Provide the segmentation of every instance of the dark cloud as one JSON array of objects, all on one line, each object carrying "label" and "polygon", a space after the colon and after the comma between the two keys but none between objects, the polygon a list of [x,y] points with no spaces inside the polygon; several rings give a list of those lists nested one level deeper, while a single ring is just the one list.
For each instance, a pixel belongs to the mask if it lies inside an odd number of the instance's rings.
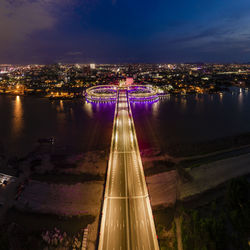
[{"label": "dark cloud", "polygon": [[179,61],[192,60],[227,60],[244,59],[249,56],[250,44],[250,4],[249,0],[220,0],[212,0],[208,3],[191,0],[170,1],[160,0],[153,2],[149,0],[128,0],[124,1],[112,0],[0,0],[0,63],[40,63],[53,62],[59,60],[83,62],[93,61],[98,62],[126,62],[130,61],[135,62]]},{"label": "dark cloud", "polygon": [[73,1],[65,0],[0,0],[0,55],[8,56],[18,49],[22,49],[25,48],[25,44],[30,37],[33,33],[45,30],[50,30],[54,28],[58,21],[58,16],[56,13],[58,8],[63,7]]},{"label": "dark cloud", "polygon": [[84,54],[80,51],[70,51],[72,52],[67,52],[66,55],[69,56],[76,56]]},{"label": "dark cloud", "polygon": [[41,1],[29,1],[21,0],[15,1],[1,0],[0,5],[0,31],[3,36],[1,36],[1,43],[6,42],[4,43],[8,43],[11,41],[21,41],[25,39],[31,33],[38,30],[52,28],[56,21],[54,17],[50,13],[46,7],[46,5],[43,0]]},{"label": "dark cloud", "polygon": [[[197,58],[203,58],[204,61],[210,58],[227,61],[234,60],[242,61],[247,60],[248,54],[246,56],[246,52],[250,51],[250,17],[246,11],[242,11],[240,16],[236,11],[235,17],[232,13],[227,13],[219,18],[210,20],[200,24],[193,23],[192,25],[183,25],[183,28],[178,31],[182,31],[171,34],[167,33],[162,33],[155,40],[155,46],[159,48],[163,48],[163,44],[168,44],[168,48],[162,49],[167,53],[174,53],[178,54],[182,51],[183,56],[191,54]],[[167,49],[171,47],[171,51]]]}]

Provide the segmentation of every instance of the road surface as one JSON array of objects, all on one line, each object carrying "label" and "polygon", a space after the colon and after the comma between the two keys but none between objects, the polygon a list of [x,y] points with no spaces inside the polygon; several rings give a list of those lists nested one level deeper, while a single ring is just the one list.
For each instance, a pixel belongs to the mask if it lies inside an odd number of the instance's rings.
[{"label": "road surface", "polygon": [[138,249],[147,250],[159,249],[154,222],[143,169],[138,145],[136,135],[133,119],[127,95],[127,91],[123,89],[119,89],[117,93],[117,100],[114,120],[110,154],[104,200],[102,214],[99,243],[98,250],[123,250],[127,249],[140,250]]}]

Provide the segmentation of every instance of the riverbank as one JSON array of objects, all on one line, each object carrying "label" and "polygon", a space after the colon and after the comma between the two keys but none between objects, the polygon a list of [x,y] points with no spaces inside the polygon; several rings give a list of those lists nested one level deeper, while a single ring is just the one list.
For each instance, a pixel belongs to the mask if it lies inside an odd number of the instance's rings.
[{"label": "riverbank", "polygon": [[[12,221],[18,224],[18,229],[10,229],[11,233],[7,237],[24,226],[21,217],[33,219],[40,215],[49,218],[55,216],[55,225],[59,220],[68,221],[70,228],[77,217],[85,228],[86,224],[91,224],[89,241],[93,250],[97,238],[98,220],[100,213],[104,182],[108,159],[108,152],[102,151],[93,151],[80,154],[58,150],[51,151],[48,147],[41,147],[25,157],[10,161],[6,159],[1,162],[1,170],[7,169],[16,172],[17,180],[11,189],[10,195],[6,196],[10,202],[5,211],[4,221],[1,226],[9,227]],[[202,200],[202,204],[206,204],[213,199],[224,195],[220,187],[233,178],[244,175],[249,173],[250,156],[247,152],[249,146],[243,146],[237,148],[219,151],[203,155],[184,157],[174,157],[168,154],[163,154],[160,150],[152,149],[141,152],[151,202],[155,216],[156,228],[160,232],[162,223],[168,227],[161,236],[164,240],[170,236],[172,247],[177,244],[175,236],[176,232],[174,218],[176,214],[176,208],[180,202],[184,204],[201,204],[197,200]],[[42,228],[35,230],[34,239],[44,245],[41,233],[52,230],[51,228]],[[79,227],[77,233],[73,237],[82,233]],[[60,232],[65,230],[58,223]],[[178,235],[180,235],[180,227],[178,227]],[[28,231],[34,229],[30,227]]]},{"label": "riverbank", "polygon": [[212,140],[202,142],[190,143],[184,143],[180,144],[172,143],[164,148],[163,153],[165,153],[173,157],[178,158],[189,157],[194,156],[196,157],[200,155],[203,155],[219,151],[227,150],[237,148],[243,146],[250,145],[250,132],[246,133],[244,133],[232,136],[223,137]]},{"label": "riverbank", "polygon": [[243,249],[248,249],[249,243],[249,195],[250,188],[249,175],[243,177],[235,178],[212,190],[189,201],[179,202],[174,206],[153,210],[160,247],[166,249],[180,250],[180,244],[183,250],[193,250],[195,246],[199,249],[230,249],[234,250]]},{"label": "riverbank", "polygon": [[[182,169],[189,169],[198,167],[202,165],[221,160],[247,154],[250,153],[250,133],[245,133],[237,136],[220,138],[212,141],[205,142],[194,144],[193,148],[190,146],[189,150],[183,153],[179,154],[170,154],[174,151],[168,152],[162,151],[158,148],[153,148],[141,151],[141,155],[144,169],[145,176],[150,176],[169,171],[174,170],[182,171]],[[178,152],[182,152],[188,145],[184,145]],[[197,152],[197,154],[193,153]]]},{"label": "riverbank", "polygon": [[[56,249],[62,247],[75,246],[75,249],[80,249],[83,236],[83,229],[88,226],[88,241],[89,249],[94,249],[97,236],[97,231],[103,191],[105,174],[108,155],[103,151],[94,151],[80,154],[58,149],[50,150],[49,147],[41,147],[24,157],[12,159],[11,161],[3,157],[0,172],[13,172],[16,176],[13,183],[8,182],[6,187],[0,187],[3,194],[0,207],[0,230],[2,233],[3,228],[8,228],[7,233],[1,234],[0,241],[3,245],[13,246],[17,244],[23,249],[27,247],[30,249],[41,249],[52,246]],[[52,239],[56,233],[56,240]],[[22,241],[27,242],[24,247]],[[39,223],[40,218],[44,221]],[[78,223],[74,223],[77,219]],[[60,230],[59,234],[56,230]]]},{"label": "riverbank", "polygon": [[186,176],[180,174],[177,170],[173,170],[166,172],[147,177],[146,179],[148,186],[149,192],[151,197],[151,203],[153,207],[164,206],[170,206],[175,204],[177,200],[182,201],[190,200],[194,197],[214,188],[232,179],[237,177],[246,175],[250,173],[249,164],[250,166],[250,154],[246,154],[239,156],[225,159],[202,165],[196,168],[184,170],[186,175]]},{"label": "riverbank", "polygon": [[[244,207],[244,215],[237,214],[237,218],[232,216],[231,212],[228,209],[228,205],[223,205],[223,201],[228,195],[228,187],[232,181],[236,178],[246,177],[245,180],[249,180],[250,168],[249,170],[250,159],[249,146],[242,146],[242,147],[210,153],[210,154],[179,158],[167,157],[174,165],[156,174],[151,174],[146,177],[151,203],[153,210],[157,232],[159,239],[160,247],[168,249],[180,249],[180,246],[187,250],[192,248],[193,244],[200,244],[200,247],[207,246],[208,242],[212,244],[220,242],[225,247],[222,249],[227,249],[228,244],[234,247],[229,249],[243,249],[240,247],[248,245],[247,240],[248,235],[245,230],[243,234],[236,222],[240,220],[248,221],[248,217],[244,216],[250,213],[248,206]],[[201,236],[194,235],[196,230],[193,223],[197,223],[197,227],[202,227],[205,222],[207,233],[205,234],[212,238],[206,238],[204,234],[200,233]],[[221,229],[221,233],[216,239],[212,232],[219,229],[211,229],[212,224]],[[155,156],[156,169],[160,158],[161,165],[164,160],[162,155]],[[223,219],[227,227],[221,228],[222,224],[219,222]],[[153,159],[147,158],[150,163],[149,165],[154,163]],[[243,197],[239,189],[239,193],[235,197]],[[232,236],[232,231],[238,236]],[[227,211],[226,219],[224,211]],[[213,207],[214,211],[208,209]],[[158,169],[162,170],[162,165]],[[226,240],[228,236],[231,240]],[[214,217],[215,212],[218,216]],[[232,228],[231,223],[234,223]]]}]

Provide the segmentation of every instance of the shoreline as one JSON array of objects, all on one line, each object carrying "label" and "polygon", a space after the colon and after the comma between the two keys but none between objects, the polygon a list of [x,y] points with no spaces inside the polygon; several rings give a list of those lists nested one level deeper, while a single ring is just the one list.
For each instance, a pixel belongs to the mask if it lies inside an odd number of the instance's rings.
[{"label": "shoreline", "polygon": [[179,161],[189,159],[202,157],[211,155],[217,153],[222,153],[227,151],[239,149],[245,147],[250,146],[250,132],[245,132],[247,133],[242,133],[230,136],[226,136],[217,138],[212,140],[203,141],[195,143],[172,143],[163,149],[157,148],[152,148],[141,150],[141,156],[146,158],[151,156],[154,157],[158,155],[163,155],[167,159],[179,162]]},{"label": "shoreline", "polygon": [[[0,92],[0,95],[13,96],[22,96],[26,97],[30,96],[47,98],[53,100],[70,100],[72,101],[81,98],[85,100],[86,100],[85,95],[81,93],[86,90],[86,89],[73,96],[64,97],[62,96],[53,96],[46,94],[48,93],[40,92],[29,92],[25,93],[7,92]],[[159,94],[159,97],[165,99],[168,95],[176,97],[185,98],[189,96],[200,95],[219,95],[222,93],[235,93],[235,91],[230,90],[230,87],[236,87],[232,85],[233,86],[225,87],[220,87],[219,89],[206,91],[207,92],[186,92],[188,93],[184,94],[181,92],[167,92],[162,95],[162,93]],[[248,89],[248,87],[242,87],[237,87],[239,88]],[[61,91],[57,90],[55,91],[59,92]],[[63,92],[66,90],[60,90]],[[74,93],[76,92],[72,92],[70,93]]]},{"label": "shoreline", "polygon": [[[43,150],[36,150],[28,154],[23,158],[19,158],[17,162],[13,164],[14,169],[22,169],[21,174],[23,180],[28,180],[27,184],[23,184],[19,181],[24,187],[18,200],[13,203],[15,208],[19,211],[25,211],[28,215],[34,213],[41,214],[60,214],[66,218],[78,215],[79,216],[91,215],[95,217],[93,224],[91,224],[92,232],[91,244],[94,246],[98,231],[98,217],[100,212],[103,188],[104,188],[104,177],[106,172],[108,157],[108,152],[103,150],[95,151],[89,151],[86,153],[76,154],[72,152],[63,152],[63,153],[51,158],[51,151]],[[195,168],[182,167],[178,166],[185,161],[193,161],[215,156],[219,154],[226,155],[225,153],[235,150],[243,150],[250,147],[250,144],[244,144],[250,140],[250,132],[246,138],[242,135],[226,138],[219,139],[219,146],[224,142],[223,147],[230,146],[234,143],[241,146],[232,148],[232,147],[218,151],[213,151],[206,154],[201,154],[184,157],[175,157],[163,153],[156,149],[141,151],[142,158],[145,174],[151,163],[154,167],[159,163],[166,167],[166,162],[168,161],[174,164],[166,168],[159,172],[146,177],[147,185],[149,185],[149,191],[153,212],[157,213],[162,210],[169,209],[174,205],[174,210],[180,201],[186,205],[207,202],[218,195],[223,195],[223,188],[230,179],[236,177],[233,173],[229,179],[222,181],[217,185],[208,187],[201,192],[192,193],[183,197],[184,189],[192,190],[186,186],[194,186],[196,191],[196,184],[198,179],[191,173],[201,172],[208,173],[206,169],[206,164]],[[167,203],[161,202],[155,203],[159,194],[164,196],[165,200],[167,193],[172,203]],[[152,184],[147,181],[151,178],[156,180],[155,183],[159,186],[152,191]],[[221,159],[222,162],[234,159],[238,163],[237,157],[242,158],[248,154],[243,154],[233,158]],[[217,172],[218,167],[214,167],[213,161],[211,171]],[[162,176],[171,174],[167,182]],[[53,203],[54,197],[60,198],[55,204]],[[12,197],[14,198],[16,194],[12,189]],[[70,193],[74,194],[66,197],[65,199],[64,195]],[[161,181],[154,179],[159,175]],[[43,192],[43,198],[37,194]],[[78,213],[81,211],[88,211],[88,213]],[[76,182],[75,178],[76,176],[80,176]],[[16,213],[16,217],[20,216],[20,213]],[[167,189],[162,188],[163,183]],[[50,200],[46,202],[49,194]],[[92,212],[93,203],[95,208]],[[75,209],[77,205],[80,209]],[[97,193],[99,198],[96,200]],[[175,198],[170,196],[174,194]],[[217,148],[216,144],[213,148]],[[32,178],[34,176],[39,178]]]}]

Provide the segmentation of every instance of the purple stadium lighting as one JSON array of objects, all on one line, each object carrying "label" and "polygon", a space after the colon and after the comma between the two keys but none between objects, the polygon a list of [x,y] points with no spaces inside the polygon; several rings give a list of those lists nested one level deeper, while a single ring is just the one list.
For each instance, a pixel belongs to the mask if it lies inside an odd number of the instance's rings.
[{"label": "purple stadium lighting", "polygon": [[[113,85],[98,85],[87,89],[86,94],[86,100],[89,102],[116,102],[117,96],[117,89],[120,87]],[[158,101],[159,97],[157,93],[153,87],[148,85],[142,86],[144,85],[133,85],[127,87],[128,95],[130,101],[134,103],[141,103],[148,102],[153,103]]]}]

